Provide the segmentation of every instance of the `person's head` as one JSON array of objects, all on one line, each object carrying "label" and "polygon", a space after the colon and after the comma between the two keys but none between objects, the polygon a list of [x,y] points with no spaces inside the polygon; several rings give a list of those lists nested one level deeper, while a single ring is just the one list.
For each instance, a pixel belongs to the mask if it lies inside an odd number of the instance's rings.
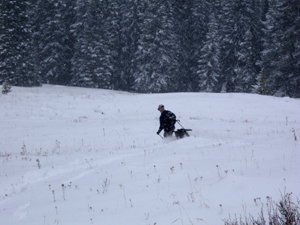
[{"label": "person's head", "polygon": [[164,110],[164,105],[160,104],[158,107],[158,110],[161,112],[165,111]]}]

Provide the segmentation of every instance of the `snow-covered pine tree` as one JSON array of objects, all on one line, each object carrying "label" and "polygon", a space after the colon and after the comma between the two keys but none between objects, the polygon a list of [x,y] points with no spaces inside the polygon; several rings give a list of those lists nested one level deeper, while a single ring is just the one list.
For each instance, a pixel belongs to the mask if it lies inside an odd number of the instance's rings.
[{"label": "snow-covered pine tree", "polygon": [[80,0],[76,2],[76,21],[72,26],[72,32],[76,38],[76,42],[74,46],[74,54],[72,60],[72,78],[71,85],[84,87],[103,88],[110,88],[110,77],[107,55],[107,41],[105,38],[107,29],[105,27],[107,5],[109,1],[85,0]]},{"label": "snow-covered pine tree", "polygon": [[221,86],[226,86],[226,92],[250,92],[253,84],[255,84],[255,78],[260,69],[255,63],[260,60],[260,54],[262,47],[260,40],[262,32],[262,26],[260,20],[259,15],[256,11],[258,7],[256,1],[245,1],[243,0],[237,1],[224,0],[219,2],[220,8],[219,18],[220,26],[220,34],[221,38],[220,45],[220,51],[221,75],[219,81],[221,82]]},{"label": "snow-covered pine tree", "polygon": [[136,59],[137,69],[134,74],[135,78],[135,90],[139,92],[167,92],[170,84],[169,80],[174,63],[172,59],[173,51],[174,47],[171,41],[173,37],[172,32],[171,25],[169,20],[171,11],[169,1],[159,1],[159,2],[148,0],[146,1],[142,1],[144,11],[141,18],[141,30],[140,37],[138,41],[138,48],[135,54]]},{"label": "snow-covered pine tree", "polygon": [[208,18],[210,13],[208,3],[209,1],[188,0],[186,1],[173,1],[174,19],[173,34],[177,41],[178,47],[175,56],[178,63],[178,67],[175,76],[176,82],[178,87],[176,91],[199,91],[199,80],[197,72],[198,70],[198,64],[199,56],[200,52],[203,47],[207,30],[207,25],[209,18]]},{"label": "snow-covered pine tree", "polygon": [[219,29],[215,14],[215,10],[214,9],[210,16],[210,21],[208,24],[208,32],[206,36],[206,40],[204,46],[201,50],[200,54],[201,56],[199,61],[199,69],[197,72],[199,75],[199,90],[206,92],[219,92],[218,87],[218,78],[220,73],[219,54],[218,37],[218,33]]},{"label": "snow-covered pine tree", "polygon": [[5,80],[2,87],[2,94],[9,94],[7,93],[11,92],[11,86],[6,78]]},{"label": "snow-covered pine tree", "polygon": [[300,97],[300,72],[299,68],[300,56],[299,52],[300,22],[300,5],[298,0],[281,0],[283,1],[270,0],[269,11],[266,17],[267,21],[265,22],[266,28],[266,37],[264,43],[264,49],[262,52],[262,62],[261,64],[267,76],[267,82],[271,89],[271,93],[280,96]]},{"label": "snow-covered pine tree", "polygon": [[237,61],[237,57],[235,53],[237,52],[237,45],[238,41],[236,36],[235,23],[237,14],[235,10],[233,5],[235,1],[227,0],[218,0],[216,1],[218,12],[218,19],[220,28],[219,35],[220,58],[219,59],[221,72],[219,78],[219,87],[221,90],[221,92],[235,92],[235,85],[236,75],[235,68]]},{"label": "snow-covered pine tree", "polygon": [[89,77],[89,73],[87,65],[87,62],[89,58],[87,54],[88,54],[88,49],[87,44],[90,40],[88,39],[91,33],[89,30],[89,21],[90,19],[88,13],[88,8],[89,0],[77,0],[75,8],[75,22],[71,26],[71,30],[74,35],[75,39],[74,48],[74,54],[72,58],[72,76],[71,85],[77,86],[88,87],[93,87],[93,81]]},{"label": "snow-covered pine tree", "polygon": [[109,60],[110,66],[112,88],[117,90],[121,90],[132,91],[134,87],[134,73],[136,69],[136,59],[134,55],[137,50],[138,42],[140,35],[140,9],[143,4],[141,4],[140,0],[126,0],[124,1],[120,0],[110,2],[109,7],[109,11],[107,23],[109,28],[107,33],[108,37]]},{"label": "snow-covered pine tree", "polygon": [[258,74],[261,68],[256,64],[261,60],[260,56],[262,49],[262,44],[261,39],[263,35],[262,25],[259,14],[257,12],[258,6],[258,2],[254,1],[240,1],[240,5],[236,3],[236,8],[238,11],[238,15],[236,22],[236,27],[237,43],[238,47],[236,52],[237,60],[235,68],[236,75],[235,90],[237,92],[251,92],[252,87],[255,83],[256,74]]},{"label": "snow-covered pine tree", "polygon": [[5,79],[9,79],[12,85],[23,86],[35,86],[40,85],[40,80],[38,75],[34,71],[34,64],[32,52],[33,52],[32,31],[31,11],[32,5],[30,0],[19,1],[13,0],[11,1],[5,0],[2,1],[0,17],[0,59],[1,63],[0,70],[0,84],[4,82]]},{"label": "snow-covered pine tree", "polygon": [[266,82],[266,78],[265,74],[263,70],[262,69],[256,79],[256,83],[257,84],[253,85],[252,92],[253,93],[264,95],[268,95],[269,93],[268,88]]},{"label": "snow-covered pine tree", "polygon": [[38,73],[41,74],[44,83],[68,85],[70,81],[71,67],[71,60],[73,53],[74,38],[72,33],[70,31],[70,25],[73,24],[74,18],[74,1],[70,0],[57,0],[45,1],[39,0],[35,8],[34,38],[35,42],[36,65]]}]

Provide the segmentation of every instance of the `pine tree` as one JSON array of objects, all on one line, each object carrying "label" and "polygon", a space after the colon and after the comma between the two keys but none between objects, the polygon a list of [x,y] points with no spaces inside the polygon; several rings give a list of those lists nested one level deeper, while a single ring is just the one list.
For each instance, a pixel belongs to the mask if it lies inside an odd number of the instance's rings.
[{"label": "pine tree", "polygon": [[256,11],[258,7],[257,6],[255,1],[240,1],[240,4],[236,5],[238,12],[238,16],[236,21],[236,25],[237,45],[238,46],[236,54],[237,60],[235,68],[236,76],[235,91],[240,92],[250,92],[252,87],[255,83],[256,74],[258,74],[261,68],[256,64],[261,60],[262,42],[261,44],[262,30],[263,27],[259,16]]},{"label": "pine tree", "polygon": [[38,0],[35,10],[34,36],[35,46],[35,58],[36,70],[42,77],[44,83],[67,85],[69,84],[71,77],[71,59],[73,55],[74,38],[72,33],[70,31],[70,27],[74,22],[74,1],[70,0],[52,0],[48,1]]},{"label": "pine tree", "polygon": [[236,55],[238,44],[237,46],[238,41],[236,35],[235,24],[236,18],[236,12],[234,7],[235,1],[227,0],[220,0],[216,2],[218,11],[218,19],[220,27],[219,35],[220,43],[219,42],[220,49],[220,58],[219,58],[221,73],[220,71],[219,84],[219,89],[223,92],[235,92],[235,87],[236,73],[235,68],[237,60],[237,55]]},{"label": "pine tree", "polygon": [[199,69],[197,72],[199,75],[199,87],[200,91],[211,92],[218,92],[218,80],[220,72],[219,55],[218,36],[218,32],[219,28],[216,21],[215,12],[213,11],[210,16],[210,21],[207,26],[209,27],[208,32],[206,36],[206,41],[203,48],[202,48],[200,53],[201,57],[199,61]]},{"label": "pine tree", "polygon": [[63,32],[62,45],[64,46],[62,54],[63,54],[63,65],[61,68],[61,76],[57,81],[59,84],[64,85],[70,85],[70,82],[72,78],[72,59],[74,55],[74,51],[75,39],[74,35],[72,32],[72,26],[75,22],[75,5],[76,5],[74,0],[63,0],[63,6],[60,10],[60,11],[62,15],[62,26]]},{"label": "pine tree", "polygon": [[11,86],[8,81],[7,79],[6,79],[3,84],[2,89],[2,94],[9,94],[7,93],[11,92]]},{"label": "pine tree", "polygon": [[171,9],[168,1],[149,1],[143,1],[145,11],[141,19],[142,22],[141,27],[141,33],[138,42],[138,48],[135,55],[137,66],[137,70],[135,73],[135,90],[139,92],[166,92],[170,84],[169,79],[173,67],[172,52],[173,47],[170,38],[172,38],[171,25],[169,21],[170,17]]},{"label": "pine tree", "polygon": [[265,69],[267,80],[271,87],[272,93],[276,95],[283,96],[300,97],[300,78],[299,65],[300,59],[299,48],[300,26],[300,6],[298,0],[286,0],[280,1],[270,0],[269,11],[267,15],[266,28],[266,36],[264,44],[264,50],[262,53],[262,62],[261,66]]},{"label": "pine tree", "polygon": [[33,86],[40,85],[40,80],[38,76],[34,71],[34,64],[32,52],[33,52],[32,31],[31,11],[30,10],[32,6],[31,1],[23,0],[25,1],[7,0],[3,0],[1,5],[0,22],[0,58],[1,62],[0,73],[0,83],[3,83],[5,79],[9,79],[12,85],[23,86]]},{"label": "pine tree", "polygon": [[263,70],[261,70],[261,71],[257,77],[256,79],[256,83],[257,84],[253,85],[252,93],[254,93],[264,95],[268,95],[269,93],[268,88],[266,82],[266,78],[265,74]]},{"label": "pine tree", "polygon": [[139,0],[132,1],[128,0],[123,1],[119,0],[110,3],[109,6],[108,25],[109,29],[107,34],[109,38],[108,40],[109,58],[112,87],[113,89],[131,91],[133,90],[134,82],[134,73],[136,66],[136,61],[134,55],[137,50],[138,41],[140,32],[140,23],[139,8],[142,6]]},{"label": "pine tree", "polygon": [[207,1],[188,0],[186,1],[173,1],[174,15],[174,36],[178,44],[178,49],[175,55],[177,57],[175,61],[179,62],[177,71],[176,72],[176,82],[178,87],[177,91],[199,91],[199,83],[197,71],[198,71],[198,65],[199,55],[202,48],[205,40],[205,36],[207,32],[207,26],[209,14],[209,9]]},{"label": "pine tree", "polygon": [[106,34],[105,27],[105,20],[108,1],[86,0],[79,0],[76,4],[76,21],[72,26],[72,31],[76,39],[76,42],[74,46],[74,55],[72,59],[72,79],[71,84],[77,86],[99,88],[110,88],[111,83],[110,80],[110,74],[108,69],[109,65],[107,62],[107,55],[105,50],[108,48],[106,40],[104,38]]},{"label": "pine tree", "polygon": [[236,1],[224,0],[219,3],[221,7],[220,15],[221,35],[220,51],[221,75],[220,80],[226,88],[226,92],[250,92],[253,84],[255,84],[255,78],[261,68],[257,64],[260,59],[260,55],[262,48],[261,40],[263,27],[260,21],[259,13],[257,13],[257,8],[260,8],[256,1],[250,1],[240,0]]}]

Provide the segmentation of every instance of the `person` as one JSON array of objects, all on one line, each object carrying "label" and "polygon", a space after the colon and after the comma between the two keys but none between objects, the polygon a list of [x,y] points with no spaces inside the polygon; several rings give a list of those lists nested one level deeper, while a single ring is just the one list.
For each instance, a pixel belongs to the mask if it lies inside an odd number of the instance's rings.
[{"label": "person", "polygon": [[165,111],[164,105],[160,104],[158,107],[158,111],[159,110],[161,114],[159,120],[160,120],[160,124],[159,129],[157,132],[157,134],[158,136],[163,129],[164,131],[164,137],[167,138],[167,137],[171,137],[175,129],[176,117],[176,115],[170,111],[166,110]]}]

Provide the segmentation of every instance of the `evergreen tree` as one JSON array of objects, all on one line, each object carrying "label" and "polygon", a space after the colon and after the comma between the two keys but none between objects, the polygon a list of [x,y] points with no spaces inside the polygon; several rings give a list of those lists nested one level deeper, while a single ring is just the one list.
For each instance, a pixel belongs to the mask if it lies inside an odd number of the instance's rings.
[{"label": "evergreen tree", "polygon": [[109,65],[107,63],[106,57],[107,57],[105,49],[107,49],[106,42],[104,38],[106,33],[104,27],[108,1],[86,0],[79,0],[76,4],[76,21],[72,26],[72,31],[76,39],[74,54],[72,61],[72,79],[71,84],[76,86],[100,88],[110,88],[111,83],[110,80],[110,75],[108,69]]},{"label": "evergreen tree", "polygon": [[255,78],[261,68],[256,64],[260,60],[260,56],[262,48],[261,37],[262,39],[262,31],[263,27],[259,15],[257,11],[260,6],[257,1],[238,0],[238,1],[225,0],[219,2],[221,11],[219,20],[221,28],[220,34],[221,34],[220,52],[221,74],[220,81],[224,91],[229,92],[250,92],[252,87],[255,83]]},{"label": "evergreen tree", "polygon": [[70,25],[73,24],[74,16],[74,1],[70,0],[53,0],[47,1],[39,0],[35,9],[34,39],[35,41],[35,60],[38,73],[42,76],[44,83],[67,85],[69,84],[71,77],[71,60],[73,53],[74,38],[72,33],[70,31]]},{"label": "evergreen tree", "polygon": [[11,92],[11,86],[8,81],[7,79],[6,79],[3,84],[2,89],[2,94],[9,94],[7,93]]},{"label": "evergreen tree", "polygon": [[178,49],[176,53],[177,60],[175,61],[179,62],[177,71],[176,75],[177,87],[178,85],[177,91],[199,91],[199,83],[197,71],[198,69],[198,65],[199,55],[202,48],[205,40],[205,36],[207,32],[207,26],[209,14],[209,8],[205,0],[200,1],[196,0],[188,0],[184,1],[173,1],[174,13],[174,34],[177,41],[179,45]]},{"label": "evergreen tree", "polygon": [[130,0],[125,2],[127,3],[124,8],[123,15],[121,22],[123,29],[119,30],[122,32],[122,37],[125,41],[124,46],[126,50],[119,53],[123,55],[123,63],[122,67],[124,72],[122,77],[123,83],[120,88],[127,91],[134,91],[135,79],[134,74],[137,70],[137,60],[135,55],[138,50],[138,42],[140,38],[141,32],[141,17],[140,12],[144,9],[141,9],[141,0]]},{"label": "evergreen tree", "polygon": [[264,48],[262,55],[262,66],[266,72],[267,80],[271,87],[272,93],[277,95],[284,96],[286,95],[294,97],[300,97],[300,76],[299,65],[300,59],[299,48],[300,26],[300,6],[298,0],[284,0],[279,2],[274,0],[270,0],[269,11],[267,15],[266,28],[266,36]]},{"label": "evergreen tree", "polygon": [[31,29],[32,25],[30,18],[30,10],[32,6],[30,1],[3,0],[1,5],[0,22],[0,61],[1,59],[0,68],[0,83],[3,83],[5,79],[8,79],[12,85],[23,86],[33,86],[40,85],[40,79],[34,72],[34,65],[32,53],[33,52],[32,31]]},{"label": "evergreen tree", "polygon": [[208,24],[208,32],[206,36],[206,40],[204,46],[201,50],[200,54],[201,56],[199,62],[199,69],[197,72],[199,75],[199,87],[200,91],[211,92],[218,92],[218,79],[220,72],[219,55],[218,36],[218,32],[219,28],[216,20],[215,13],[214,9],[210,16],[210,21]]},{"label": "evergreen tree", "polygon": [[88,77],[89,73],[87,65],[88,57],[88,48],[87,44],[88,40],[87,39],[92,31],[89,31],[89,25],[88,8],[89,0],[77,0],[75,8],[75,23],[71,26],[71,30],[74,35],[75,39],[74,50],[74,54],[72,60],[72,76],[71,85],[87,87],[92,86],[94,82]]},{"label": "evergreen tree", "polygon": [[219,60],[221,69],[219,80],[219,89],[223,92],[235,92],[235,87],[236,73],[235,68],[237,60],[237,55],[236,55],[238,44],[235,27],[236,19],[236,12],[234,7],[235,1],[227,0],[220,0],[216,1],[218,12],[218,19],[220,27],[220,42],[219,47],[220,45],[220,56]]},{"label": "evergreen tree", "polygon": [[171,59],[173,46],[170,40],[172,37],[170,19],[171,8],[168,2],[164,1],[153,1],[149,0],[147,1],[143,1],[143,7],[145,11],[142,15],[141,34],[138,43],[138,49],[135,55],[137,66],[137,70],[135,73],[135,90],[141,92],[164,92],[168,91],[169,84],[169,78],[171,75],[173,61]]},{"label": "evergreen tree", "polygon": [[108,48],[110,53],[109,56],[110,69],[112,85],[112,89],[131,91],[133,90],[134,82],[134,76],[133,74],[136,66],[134,58],[134,54],[137,49],[137,45],[139,37],[140,29],[139,9],[140,5],[140,0],[129,1],[131,0],[117,0],[109,4],[108,27],[109,27],[108,32]]},{"label": "evergreen tree", "polygon": [[74,51],[75,39],[74,35],[72,32],[72,26],[75,22],[75,10],[76,2],[73,0],[63,0],[63,5],[60,11],[62,15],[62,25],[63,32],[62,45],[64,46],[62,54],[63,54],[63,65],[61,68],[61,77],[56,81],[60,83],[58,84],[65,85],[70,85],[70,82],[72,78],[72,59],[74,55]]},{"label": "evergreen tree", "polygon": [[261,40],[263,27],[259,16],[256,11],[257,8],[256,1],[236,1],[236,9],[238,12],[235,28],[237,37],[237,46],[236,53],[237,60],[235,68],[236,76],[235,91],[240,92],[250,92],[252,87],[255,83],[255,79],[260,70],[260,68],[257,64],[261,59],[262,44]]},{"label": "evergreen tree", "polygon": [[266,82],[266,78],[265,74],[263,70],[261,70],[261,71],[256,79],[256,84],[254,85],[253,86],[252,92],[258,94],[265,95],[269,94],[268,89]]}]

